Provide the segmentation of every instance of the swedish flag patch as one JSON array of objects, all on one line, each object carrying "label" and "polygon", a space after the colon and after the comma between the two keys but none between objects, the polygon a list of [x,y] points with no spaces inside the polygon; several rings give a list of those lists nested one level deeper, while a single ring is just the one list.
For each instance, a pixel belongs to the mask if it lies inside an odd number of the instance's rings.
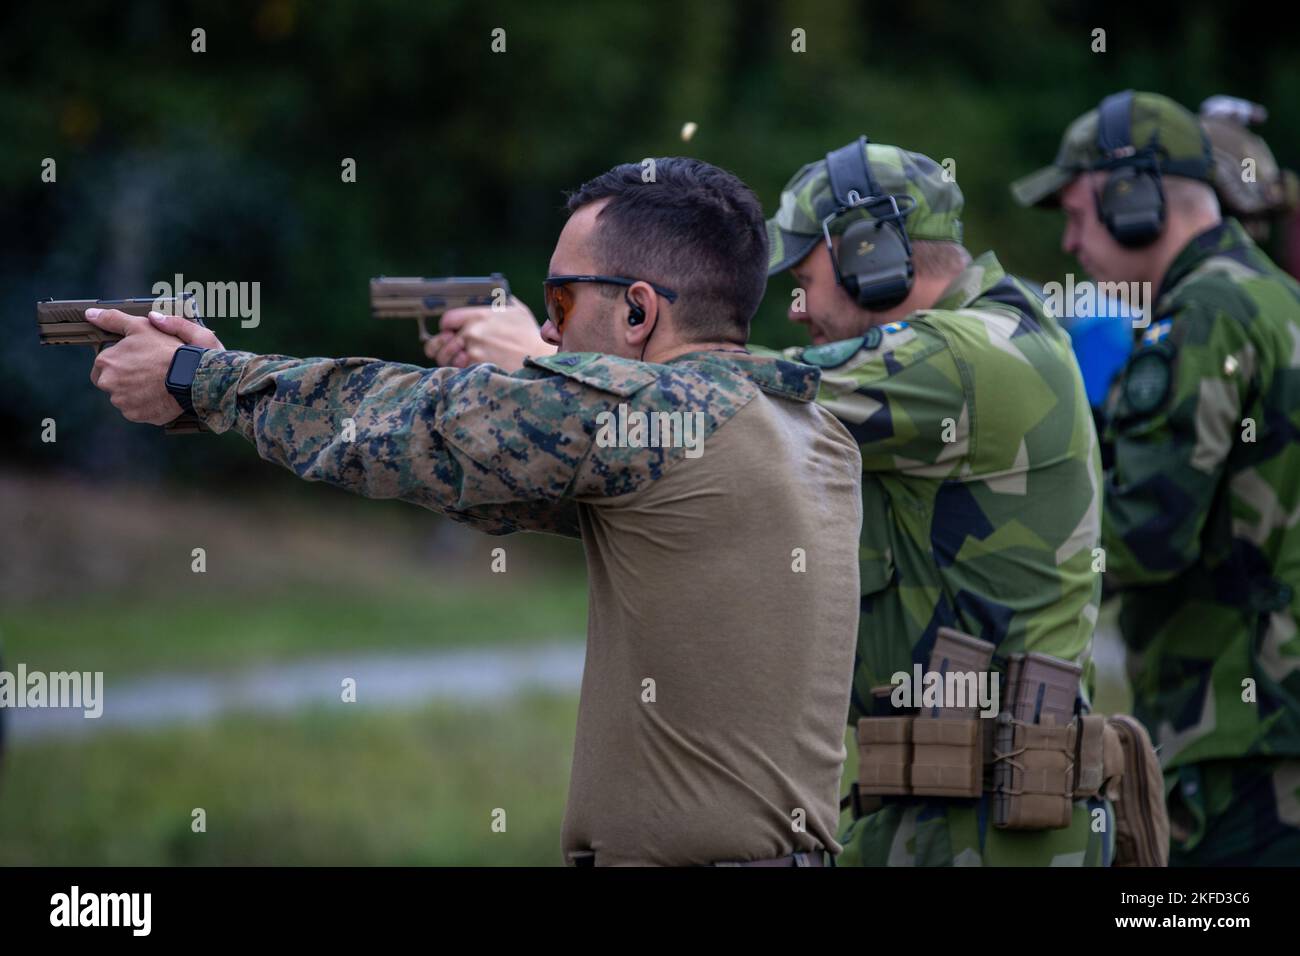
[{"label": "swedish flag patch", "polygon": [[1144,332],[1141,339],[1142,345],[1154,345],[1164,340],[1171,333],[1173,322],[1172,316],[1153,322]]}]

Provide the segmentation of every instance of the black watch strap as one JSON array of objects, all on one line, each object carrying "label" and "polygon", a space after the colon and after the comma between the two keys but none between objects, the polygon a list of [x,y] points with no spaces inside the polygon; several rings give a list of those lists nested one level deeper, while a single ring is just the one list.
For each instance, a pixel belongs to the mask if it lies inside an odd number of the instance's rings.
[{"label": "black watch strap", "polygon": [[181,407],[184,414],[194,415],[195,411],[192,399],[191,389],[195,374],[203,354],[207,349],[191,345],[182,345],[175,352],[166,377],[166,388]]}]

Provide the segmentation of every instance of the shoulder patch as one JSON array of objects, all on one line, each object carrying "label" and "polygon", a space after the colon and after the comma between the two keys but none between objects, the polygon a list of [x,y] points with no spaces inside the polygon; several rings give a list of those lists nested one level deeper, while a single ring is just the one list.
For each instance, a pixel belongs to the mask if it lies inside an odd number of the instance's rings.
[{"label": "shoulder patch", "polygon": [[[861,336],[841,341],[806,348],[802,354],[802,362],[821,368],[833,368],[843,365],[861,351],[873,351],[883,346],[898,347],[915,337],[915,332],[907,332],[910,324],[906,321],[898,321],[881,326],[872,326]],[[884,341],[886,336],[896,336],[907,331],[906,336],[889,342]]]},{"label": "shoulder patch", "polygon": [[1125,369],[1123,377],[1123,395],[1131,411],[1137,415],[1148,415],[1160,407],[1167,398],[1172,382],[1171,358],[1164,348],[1148,346],[1139,350],[1131,359]]},{"label": "shoulder patch", "polygon": [[625,397],[635,393],[657,379],[657,375],[646,364],[619,357],[597,353],[560,353],[549,356],[526,358],[525,364],[567,377],[588,386]]},{"label": "shoulder patch", "polygon": [[807,348],[802,352],[802,361],[819,368],[831,368],[839,366],[846,362],[861,349],[871,349],[878,346],[881,338],[880,329],[872,327],[864,336]]}]

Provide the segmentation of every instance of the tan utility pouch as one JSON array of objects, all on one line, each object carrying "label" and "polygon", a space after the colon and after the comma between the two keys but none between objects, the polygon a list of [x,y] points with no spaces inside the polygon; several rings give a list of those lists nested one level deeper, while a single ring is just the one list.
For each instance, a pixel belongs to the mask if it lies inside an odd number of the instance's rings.
[{"label": "tan utility pouch", "polygon": [[983,774],[981,722],[979,717],[936,719],[917,717],[912,726],[911,792],[916,795],[964,798],[976,798],[981,795]]},{"label": "tan utility pouch", "polygon": [[858,793],[868,795],[903,795],[909,792],[909,767],[912,761],[912,731],[914,719],[911,715],[898,717],[869,717],[860,719],[856,728],[859,753]]},{"label": "tan utility pouch", "polygon": [[1105,794],[1114,804],[1116,820],[1116,849],[1114,866],[1168,866],[1170,830],[1164,795],[1163,777],[1157,756],[1145,728],[1132,716],[1121,714],[1107,717],[1104,732],[1103,745]]},{"label": "tan utility pouch", "polygon": [[1104,783],[1104,743],[1106,720],[1104,715],[1090,714],[1078,718],[1073,798],[1077,799],[1095,797],[1101,790]]},{"label": "tan utility pouch", "polygon": [[1067,827],[1071,821],[1074,783],[1077,724],[1034,724],[1012,719],[1005,711],[999,718],[998,737],[995,743],[995,763],[994,823],[996,827],[1008,829],[1057,829]]},{"label": "tan utility pouch", "polygon": [[859,753],[858,793],[865,795],[908,795],[977,798],[981,795],[983,763],[982,756],[981,717],[937,719],[902,716],[861,718],[858,723],[857,734]]}]

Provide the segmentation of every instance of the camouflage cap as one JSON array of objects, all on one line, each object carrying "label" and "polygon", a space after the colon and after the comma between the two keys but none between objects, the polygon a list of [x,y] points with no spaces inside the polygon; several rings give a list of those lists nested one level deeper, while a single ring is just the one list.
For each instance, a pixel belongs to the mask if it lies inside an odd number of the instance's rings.
[{"label": "camouflage cap", "polygon": [[[945,179],[945,170],[928,156],[887,145],[868,142],[865,153],[871,172],[884,194],[909,196],[915,204],[905,217],[905,227],[911,240],[962,241],[962,226],[959,218],[965,200],[956,182]],[[783,188],[779,209],[767,223],[769,247],[769,276],[778,273],[801,261],[823,237],[822,221],[838,207],[830,186],[825,158],[802,167]],[[831,234],[838,234],[854,221],[873,218],[872,213],[859,207],[831,224]]]},{"label": "camouflage cap", "polygon": [[[1130,118],[1131,143],[1140,149],[1151,147],[1154,151],[1158,168],[1164,174],[1210,181],[1212,164],[1209,143],[1196,116],[1178,103],[1160,94],[1137,92],[1133,94]],[[1059,203],[1059,192],[1081,173],[1106,166],[1108,161],[1098,144],[1098,108],[1094,108],[1072,122],[1063,136],[1055,161],[1050,165],[1012,183],[1011,191],[1016,201],[1025,206],[1053,206]]]}]

